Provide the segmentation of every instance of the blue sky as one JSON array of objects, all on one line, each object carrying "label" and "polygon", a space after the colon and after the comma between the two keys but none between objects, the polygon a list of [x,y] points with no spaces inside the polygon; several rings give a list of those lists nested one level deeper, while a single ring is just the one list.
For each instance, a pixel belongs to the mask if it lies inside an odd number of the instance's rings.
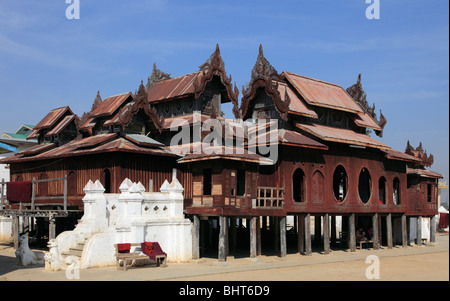
[{"label": "blue sky", "polygon": [[[263,1],[197,1],[142,0],[138,1],[100,0],[80,0],[80,20],[68,20],[65,13],[68,6],[64,0],[0,0],[0,132],[13,132],[22,124],[36,124],[51,109],[67,105],[78,115],[89,110],[98,90],[103,98],[123,92],[136,90],[140,82],[150,75],[153,63],[173,77],[195,71],[211,54],[219,42],[226,69],[240,89],[248,81],[258,53],[259,44],[263,45],[266,58],[279,72],[288,71],[335,83],[345,88],[355,83],[360,72],[369,103],[376,103],[377,114],[380,108],[388,121],[382,138],[376,139],[402,152],[408,139],[414,147],[422,142],[425,149],[436,157],[432,169],[449,178],[449,0],[380,0],[380,20],[367,20],[365,0]],[[230,105],[223,108],[228,117],[232,117]]]}]

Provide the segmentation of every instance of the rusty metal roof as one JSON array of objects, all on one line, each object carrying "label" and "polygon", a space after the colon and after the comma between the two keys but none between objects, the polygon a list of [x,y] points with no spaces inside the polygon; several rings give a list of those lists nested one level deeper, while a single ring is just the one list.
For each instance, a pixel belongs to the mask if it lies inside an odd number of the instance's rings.
[{"label": "rusty metal roof", "polygon": [[[205,143],[201,143],[201,147],[200,152],[197,153],[195,152],[187,154],[186,156],[178,160],[179,163],[185,163],[197,161],[219,159],[225,159],[237,161],[242,161],[249,162],[258,163],[262,165],[272,165],[275,163],[273,161],[267,158],[242,148],[231,147],[225,146],[211,146]],[[195,150],[195,145],[199,146],[200,143],[192,143],[189,145],[180,146],[186,149]]]},{"label": "rusty metal roof", "polygon": [[46,137],[58,135],[65,128],[76,118],[77,118],[76,115],[68,115],[62,119],[60,123],[59,123],[49,132],[45,135]]},{"label": "rusty metal roof", "polygon": [[384,150],[385,156],[386,158],[395,160],[399,160],[408,162],[412,162],[417,163],[421,161],[413,156],[407,154],[403,152],[398,151],[393,149],[388,149],[390,150]]},{"label": "rusty metal roof", "polygon": [[34,131],[46,128],[48,128],[54,125],[67,111],[71,114],[69,115],[74,115],[73,113],[68,106],[64,106],[66,107],[57,108],[52,110],[34,127]]},{"label": "rusty metal roof", "polygon": [[351,117],[355,123],[357,125],[361,127],[370,128],[379,131],[383,130],[374,119],[365,112],[361,113],[356,114],[358,115],[352,115]]},{"label": "rusty metal roof", "polygon": [[315,124],[301,124],[297,123],[296,126],[301,129],[323,140],[333,142],[343,143],[351,145],[355,145],[360,146],[377,148],[387,150],[392,148],[374,139],[367,135],[354,132],[353,130],[347,129],[337,128],[323,125]]},{"label": "rusty metal roof", "polygon": [[91,113],[91,117],[94,117],[109,116],[115,113],[117,109],[121,107],[124,102],[130,97],[132,98],[132,93],[130,92],[129,92],[117,95],[107,98],[96,107]]},{"label": "rusty metal roof", "polygon": [[421,177],[430,178],[443,178],[443,175],[440,174],[429,170],[417,168],[407,168],[407,174],[417,175]]},{"label": "rusty metal roof", "polygon": [[5,158],[5,163],[13,163],[17,162],[42,160],[67,157],[84,155],[97,154],[108,152],[129,152],[153,155],[175,156],[177,155],[162,147],[152,147],[145,143],[135,144],[134,139],[130,139],[126,136],[122,137],[116,133],[109,133],[107,134],[101,134],[94,136],[75,140],[59,147],[54,144],[44,144],[33,147],[8,158]]},{"label": "rusty metal roof", "polygon": [[289,109],[289,113],[297,114],[300,115],[313,118],[318,118],[318,116],[316,112],[308,107],[308,105],[304,103],[304,101],[300,99],[296,93],[287,84],[282,82],[278,82],[278,90],[283,100],[284,98],[285,93],[287,93],[290,99]]},{"label": "rusty metal roof", "polygon": [[265,134],[264,133],[257,136],[257,137],[252,141],[256,143],[249,143],[248,147],[254,146],[263,141],[270,142],[274,143],[270,139],[271,135],[276,135],[278,143],[282,145],[288,145],[300,147],[309,148],[328,150],[327,146],[304,135],[300,133],[294,131],[282,129],[280,130],[274,130],[266,132],[265,135],[266,135],[265,139],[260,137]]},{"label": "rusty metal roof", "polygon": [[194,82],[199,82],[203,74],[201,71],[199,71],[192,73],[169,79],[157,82],[148,90],[148,102],[158,102],[164,100],[177,98],[191,94],[195,93]]},{"label": "rusty metal roof", "polygon": [[307,77],[288,72],[282,72],[285,77],[305,100],[308,104],[318,106],[356,113],[363,113],[363,111],[359,105],[352,99],[342,87],[338,85]]}]

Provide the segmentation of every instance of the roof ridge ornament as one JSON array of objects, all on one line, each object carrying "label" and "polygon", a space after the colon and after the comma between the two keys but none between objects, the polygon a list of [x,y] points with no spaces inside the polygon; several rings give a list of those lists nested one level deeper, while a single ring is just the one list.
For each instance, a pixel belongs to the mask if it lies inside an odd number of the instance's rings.
[{"label": "roof ridge ornament", "polygon": [[383,130],[387,122],[386,118],[385,118],[380,109],[380,117],[379,121],[375,112],[375,104],[374,102],[370,108],[368,101],[366,100],[367,96],[365,92],[362,87],[361,80],[361,73],[360,73],[355,84],[347,88],[346,91],[357,104],[359,104],[362,109],[379,125],[382,130],[380,131],[375,131],[378,137],[383,137]]},{"label": "roof ridge ornament", "polygon": [[417,148],[413,148],[408,139],[407,144],[407,145],[405,149],[405,153],[409,155],[413,156],[421,160],[421,165],[431,167],[431,166],[434,162],[434,157],[432,154],[428,155],[423,149],[422,142],[420,142],[418,147]]},{"label": "roof ridge ornament", "polygon": [[241,117],[244,118],[246,117],[249,104],[249,101],[255,97],[257,88],[264,87],[267,94],[272,97],[276,109],[283,120],[287,120],[287,115],[290,103],[290,99],[286,92],[283,100],[278,90],[278,81],[282,81],[283,77],[279,75],[277,71],[268,61],[264,56],[262,45],[260,43],[258,56],[255,65],[251,72],[251,79],[247,87],[243,86],[242,90],[243,96],[241,103]]},{"label": "roof ridge ornament", "polygon": [[156,67],[156,63],[154,63],[151,75],[148,78],[147,83],[145,88],[147,92],[154,84],[160,81],[166,80],[171,78],[169,74],[162,71]]}]

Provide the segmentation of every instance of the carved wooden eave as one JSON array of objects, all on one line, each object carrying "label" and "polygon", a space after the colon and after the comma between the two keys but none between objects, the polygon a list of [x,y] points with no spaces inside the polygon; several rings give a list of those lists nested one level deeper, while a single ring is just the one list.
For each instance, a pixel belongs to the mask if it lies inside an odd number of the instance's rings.
[{"label": "carved wooden eave", "polygon": [[171,78],[169,74],[162,71],[156,67],[156,63],[154,63],[151,75],[148,78],[148,80],[145,88],[146,92],[157,82],[169,79]]},{"label": "carved wooden eave", "polygon": [[233,87],[231,75],[228,77],[225,70],[225,65],[220,54],[219,44],[217,44],[214,52],[207,61],[203,64],[199,66],[201,73],[198,81],[194,81],[195,98],[199,98],[202,93],[206,87],[207,83],[211,81],[214,76],[219,76],[223,85],[225,86],[227,93],[228,97],[231,101],[233,105],[233,113],[237,119],[239,116],[238,103],[238,99],[239,91],[234,82],[234,87]]},{"label": "carved wooden eave", "polygon": [[141,108],[148,117],[148,121],[150,119],[161,134],[164,122],[164,117],[159,117],[155,108],[150,106],[147,97],[147,93],[146,89],[143,84],[142,80],[138,91],[133,95],[133,99],[128,106],[124,106],[120,111],[119,116],[119,122],[123,130],[129,125],[133,117]]},{"label": "carved wooden eave", "polygon": [[290,99],[287,92],[285,94],[283,98],[279,92],[278,87],[278,81],[283,80],[276,70],[268,61],[264,56],[262,45],[260,45],[257,60],[251,74],[251,80],[247,87],[242,89],[243,96],[240,109],[242,118],[246,118],[248,111],[250,101],[256,97],[256,93],[259,88],[264,88],[268,96],[270,96],[273,101],[277,111],[283,120],[288,120],[288,112],[290,103]]},{"label": "carved wooden eave", "polygon": [[367,103],[366,96],[367,96],[362,87],[361,80],[361,73],[358,76],[357,82],[353,85],[347,88],[346,91],[353,99],[354,101],[358,103],[367,114],[377,123],[381,130],[375,130],[378,137],[383,137],[383,130],[388,120],[384,117],[380,109],[380,119],[379,121],[375,112],[375,103],[370,107],[368,101]]},{"label": "carved wooden eave", "polygon": [[423,150],[422,141],[417,148],[413,148],[410,144],[409,140],[408,139],[407,144],[407,145],[405,149],[405,153],[409,155],[413,156],[421,160],[421,165],[430,167],[434,162],[434,156],[431,154],[429,155]]}]

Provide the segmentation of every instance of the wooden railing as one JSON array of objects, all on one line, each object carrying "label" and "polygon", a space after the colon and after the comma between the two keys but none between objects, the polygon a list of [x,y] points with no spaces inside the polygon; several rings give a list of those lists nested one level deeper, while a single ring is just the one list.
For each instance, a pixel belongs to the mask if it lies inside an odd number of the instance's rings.
[{"label": "wooden railing", "polygon": [[[52,179],[47,179],[37,180],[35,178],[31,181],[32,185],[31,208],[31,210],[35,210],[35,200],[40,200],[63,199],[63,210],[67,212],[67,202],[68,198],[67,189],[67,174],[64,177]],[[52,181],[64,181],[64,194],[61,196],[44,196],[36,197],[36,184],[48,182]],[[0,184],[1,189],[0,194],[0,210],[2,210],[7,203],[6,195],[4,194],[5,189],[7,181],[6,183],[3,178]]]},{"label": "wooden railing", "polygon": [[272,209],[282,209],[284,202],[284,188],[274,187],[257,187],[257,197],[256,202],[257,203],[253,204],[253,208]]}]

